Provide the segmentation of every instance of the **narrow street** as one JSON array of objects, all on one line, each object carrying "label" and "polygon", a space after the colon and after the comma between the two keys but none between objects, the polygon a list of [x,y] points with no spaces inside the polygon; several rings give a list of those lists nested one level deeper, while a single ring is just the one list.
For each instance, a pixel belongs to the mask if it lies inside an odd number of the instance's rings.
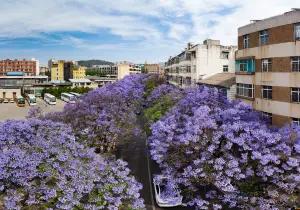
[{"label": "narrow street", "polygon": [[[155,162],[151,160],[146,144],[147,143],[147,139],[145,134],[131,139],[125,144],[119,147],[117,154],[117,158],[120,158],[128,162],[128,166],[137,180],[138,181],[143,184],[143,188],[141,192],[141,197],[144,198],[147,210],[158,210],[162,209],[157,206],[154,199],[154,194],[152,182],[152,175],[158,173],[159,171],[158,167]],[[179,207],[174,208],[166,208],[172,210],[187,210],[193,208]]]}]

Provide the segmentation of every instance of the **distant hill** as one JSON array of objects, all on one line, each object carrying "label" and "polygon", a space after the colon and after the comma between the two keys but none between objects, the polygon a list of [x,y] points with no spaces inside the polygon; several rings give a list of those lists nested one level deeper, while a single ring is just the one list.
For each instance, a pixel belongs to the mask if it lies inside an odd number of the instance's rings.
[{"label": "distant hill", "polygon": [[78,61],[78,65],[88,67],[92,67],[94,65],[113,65],[114,63],[108,61],[100,60],[80,60],[82,61]]}]

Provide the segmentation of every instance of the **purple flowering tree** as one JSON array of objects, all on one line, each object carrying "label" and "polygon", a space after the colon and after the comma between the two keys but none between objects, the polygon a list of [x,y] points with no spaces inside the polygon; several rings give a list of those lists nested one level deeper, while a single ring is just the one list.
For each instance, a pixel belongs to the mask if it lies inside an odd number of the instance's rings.
[{"label": "purple flowering tree", "polygon": [[90,149],[88,149],[76,141],[72,129],[64,124],[47,120],[30,119],[25,121],[8,121],[0,123],[0,209],[114,209],[143,209],[144,205],[139,193],[141,186],[130,174],[125,162],[118,160],[107,160],[96,154]]},{"label": "purple flowering tree", "polygon": [[163,175],[169,177],[179,185],[188,204],[197,208],[220,209],[226,206],[230,208],[236,207],[244,209],[285,209],[300,205],[300,132],[299,128],[288,126],[281,129],[269,128],[257,112],[253,111],[249,106],[237,101],[230,102],[216,89],[204,87],[187,90],[185,97],[164,117],[152,125],[152,134],[149,138],[152,158],[160,165]]},{"label": "purple flowering tree", "polygon": [[81,97],[80,101],[74,104],[67,104],[62,112],[49,114],[44,118],[69,124],[72,128],[75,135],[81,143],[90,147],[95,147],[97,152],[101,153],[105,152],[109,152],[115,149],[118,144],[123,142],[129,136],[134,134],[136,130],[136,114],[141,108],[141,103],[143,98],[145,83],[148,77],[147,75],[131,75],[115,83],[93,90]]}]

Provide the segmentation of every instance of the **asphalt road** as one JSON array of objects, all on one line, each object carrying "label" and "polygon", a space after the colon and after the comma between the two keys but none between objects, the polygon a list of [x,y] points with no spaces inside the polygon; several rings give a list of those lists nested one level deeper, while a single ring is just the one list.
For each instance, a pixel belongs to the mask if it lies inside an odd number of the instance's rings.
[{"label": "asphalt road", "polygon": [[128,162],[128,165],[132,173],[139,182],[143,184],[143,188],[141,192],[141,197],[143,197],[146,205],[147,210],[158,210],[162,209],[177,210],[190,210],[194,208],[181,207],[171,208],[161,208],[156,205],[154,197],[154,192],[152,182],[152,175],[159,173],[159,169],[155,162],[150,159],[148,150],[147,145],[147,139],[145,134],[140,136],[131,138],[125,145],[120,146],[116,154],[118,159],[120,158]]}]

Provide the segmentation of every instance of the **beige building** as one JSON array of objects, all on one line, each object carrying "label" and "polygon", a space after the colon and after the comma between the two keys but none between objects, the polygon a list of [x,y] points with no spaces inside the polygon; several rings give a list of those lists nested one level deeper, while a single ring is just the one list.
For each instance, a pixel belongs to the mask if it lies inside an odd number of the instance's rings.
[{"label": "beige building", "polygon": [[10,99],[14,99],[19,95],[21,95],[21,88],[10,89],[0,88],[0,98],[6,99],[4,98]]},{"label": "beige building", "polygon": [[300,125],[300,9],[294,9],[281,15],[265,19],[255,21],[248,25],[238,28],[238,50],[236,56],[236,72],[237,96],[253,106],[257,110],[261,111],[266,116],[267,116],[272,124],[280,126],[293,121],[295,123]]},{"label": "beige building", "polygon": [[53,60],[50,60],[49,63],[49,68],[51,72],[51,81],[62,81],[60,82],[64,81],[64,61],[62,60],[57,61]]},{"label": "beige building", "polygon": [[75,66],[77,67],[73,67],[71,71],[72,71],[71,78],[74,79],[84,79],[86,76],[86,72],[85,68],[80,66]]},{"label": "beige building", "polygon": [[136,74],[141,73],[141,67],[138,65],[132,63],[126,62],[119,62],[121,63],[117,63],[117,78],[118,80],[122,79],[126,76],[132,74]]},{"label": "beige building", "polygon": [[68,81],[71,79],[84,79],[86,75],[86,72],[84,67],[78,66],[76,62],[75,61],[55,60],[51,59],[50,61],[49,59],[48,65],[51,72],[51,81],[56,82],[63,82]]},{"label": "beige building", "polygon": [[152,74],[163,74],[163,71],[160,65],[158,64],[144,64],[144,69],[145,73]]}]

